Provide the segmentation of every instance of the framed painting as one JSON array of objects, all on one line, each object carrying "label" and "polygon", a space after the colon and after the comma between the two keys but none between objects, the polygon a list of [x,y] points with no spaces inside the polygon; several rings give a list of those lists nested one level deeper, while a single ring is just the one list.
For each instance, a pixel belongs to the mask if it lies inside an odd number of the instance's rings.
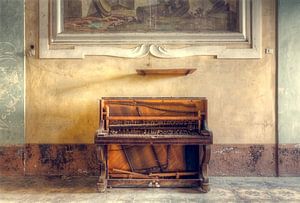
[{"label": "framed painting", "polygon": [[151,54],[157,57],[169,58],[199,55],[214,55],[220,58],[261,58],[261,4],[260,0],[40,0],[40,58],[81,58],[87,55],[104,55],[134,58]]}]

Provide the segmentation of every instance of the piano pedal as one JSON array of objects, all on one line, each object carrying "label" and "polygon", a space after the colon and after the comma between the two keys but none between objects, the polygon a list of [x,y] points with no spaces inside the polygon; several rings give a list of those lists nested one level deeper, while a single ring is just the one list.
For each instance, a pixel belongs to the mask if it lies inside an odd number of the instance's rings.
[{"label": "piano pedal", "polygon": [[151,181],[150,183],[149,181],[148,187],[153,188],[160,188],[160,186],[159,182],[155,181]]}]

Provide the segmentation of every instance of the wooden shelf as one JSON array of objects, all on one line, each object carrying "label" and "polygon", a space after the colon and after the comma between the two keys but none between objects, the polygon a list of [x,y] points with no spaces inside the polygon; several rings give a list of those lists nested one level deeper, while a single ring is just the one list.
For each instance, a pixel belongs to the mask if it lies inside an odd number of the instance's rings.
[{"label": "wooden shelf", "polygon": [[197,70],[195,69],[178,68],[176,69],[136,69],[137,74],[140,75],[173,75],[182,76],[186,75],[191,74]]}]

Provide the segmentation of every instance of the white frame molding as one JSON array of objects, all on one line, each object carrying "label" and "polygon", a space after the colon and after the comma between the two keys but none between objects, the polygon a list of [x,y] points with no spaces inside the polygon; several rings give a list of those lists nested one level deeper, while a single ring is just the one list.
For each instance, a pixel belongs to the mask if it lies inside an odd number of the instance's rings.
[{"label": "white frame molding", "polygon": [[132,58],[143,57],[150,54],[156,57],[165,58],[175,58],[202,55],[206,55],[216,56],[216,58],[252,58],[256,59],[262,57],[262,40],[261,9],[261,0],[241,0],[240,9],[240,32],[234,33],[201,33],[197,34],[181,33],[153,33],[149,34],[139,33],[113,33],[105,34],[101,33],[93,34],[63,34],[63,15],[62,0],[39,0],[39,58],[83,58],[88,55],[99,55],[119,57]]}]

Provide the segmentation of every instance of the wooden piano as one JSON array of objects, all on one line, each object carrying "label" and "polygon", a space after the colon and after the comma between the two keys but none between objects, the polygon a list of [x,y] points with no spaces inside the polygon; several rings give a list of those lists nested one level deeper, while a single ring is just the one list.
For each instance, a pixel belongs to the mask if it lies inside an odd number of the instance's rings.
[{"label": "wooden piano", "polygon": [[103,193],[108,187],[198,187],[200,192],[209,192],[208,166],[211,150],[210,146],[213,142],[212,132],[208,130],[207,123],[207,98],[127,98],[111,97],[101,99],[99,104],[100,108],[100,128],[97,130],[94,141],[97,146],[97,151],[100,168],[100,175],[98,184],[98,190]]}]

